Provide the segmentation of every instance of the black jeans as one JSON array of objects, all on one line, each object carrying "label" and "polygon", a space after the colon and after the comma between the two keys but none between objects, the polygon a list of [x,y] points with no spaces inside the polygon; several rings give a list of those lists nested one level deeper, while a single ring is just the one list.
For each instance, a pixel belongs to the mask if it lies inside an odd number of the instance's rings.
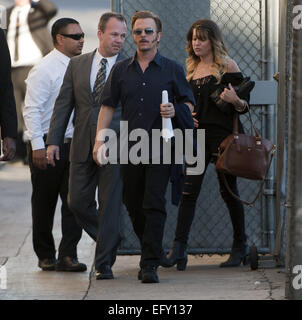
[{"label": "black jeans", "polygon": [[[175,240],[183,243],[187,243],[191,226],[194,216],[196,204],[207,167],[211,160],[214,153],[217,153],[219,145],[227,135],[216,134],[212,131],[206,130],[205,161],[205,170],[203,174],[199,175],[186,175],[185,180],[183,193],[180,206],[179,208]],[[241,244],[246,241],[245,228],[244,209],[242,203],[231,196],[224,184],[220,173],[217,172],[221,195],[228,208],[233,228],[233,247],[237,247]],[[229,175],[225,175],[228,183],[232,192],[238,195],[237,182],[237,177]]]},{"label": "black jeans", "polygon": [[170,177],[170,165],[159,164],[149,165],[140,164],[136,165],[130,164],[125,165],[121,165],[121,173],[123,184],[123,201],[129,213],[133,226],[135,232],[140,241],[141,247],[141,255],[140,268],[151,265],[158,266],[160,263],[160,258],[162,254],[162,242],[166,217],[165,202],[165,197],[167,185]]},{"label": "black jeans", "polygon": [[58,259],[68,255],[77,259],[77,246],[82,234],[82,229],[77,223],[73,214],[70,210],[67,204],[68,185],[69,175],[69,155],[70,143],[66,143],[60,146],[60,160],[56,162],[55,168],[49,165],[46,170],[42,170],[34,166],[32,160],[32,149],[30,143],[28,143],[28,154],[32,185],[32,195],[31,199],[32,207],[33,237],[33,244],[34,250],[39,259],[51,258],[55,258],[56,250],[54,240],[52,233],[54,218],[58,197],[60,196],[62,203],[61,211],[62,215],[61,219],[62,223],[62,238],[59,247]]}]

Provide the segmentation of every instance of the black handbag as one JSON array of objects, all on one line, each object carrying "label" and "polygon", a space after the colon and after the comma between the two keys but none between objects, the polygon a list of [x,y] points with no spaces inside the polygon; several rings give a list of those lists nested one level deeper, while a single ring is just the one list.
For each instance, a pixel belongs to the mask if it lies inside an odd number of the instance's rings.
[{"label": "black handbag", "polygon": [[[227,86],[223,84],[221,84],[210,96],[210,97],[215,103],[219,109],[221,111],[228,114],[233,114],[234,110],[234,106],[231,104],[221,99],[220,96],[221,94]],[[243,78],[242,82],[237,85],[234,85],[233,87],[238,97],[242,99],[249,95],[249,94],[253,89],[255,85],[255,82],[250,80],[250,77],[245,77],[247,78]]]}]

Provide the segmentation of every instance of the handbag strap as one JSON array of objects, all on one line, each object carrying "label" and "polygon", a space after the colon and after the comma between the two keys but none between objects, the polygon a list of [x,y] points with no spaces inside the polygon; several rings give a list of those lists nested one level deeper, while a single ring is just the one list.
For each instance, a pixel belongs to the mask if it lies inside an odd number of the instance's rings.
[{"label": "handbag strap", "polygon": [[222,176],[223,180],[224,183],[229,193],[237,200],[241,202],[246,205],[251,206],[255,203],[261,194],[262,192],[265,180],[267,177],[272,161],[274,155],[275,149],[273,149],[271,154],[269,163],[265,176],[262,181],[258,192],[256,196],[253,201],[249,202],[245,200],[243,200],[235,194],[231,190],[227,181],[224,173],[220,172]]},{"label": "handbag strap", "polygon": [[[249,118],[251,126],[251,135],[253,135],[253,129],[256,137],[257,138],[261,138],[261,136],[259,132],[256,128],[252,120],[250,109],[249,105],[247,103],[247,106],[246,106],[248,110]],[[239,118],[238,113],[239,112],[235,111],[233,117],[233,134],[238,134],[238,126]]]}]

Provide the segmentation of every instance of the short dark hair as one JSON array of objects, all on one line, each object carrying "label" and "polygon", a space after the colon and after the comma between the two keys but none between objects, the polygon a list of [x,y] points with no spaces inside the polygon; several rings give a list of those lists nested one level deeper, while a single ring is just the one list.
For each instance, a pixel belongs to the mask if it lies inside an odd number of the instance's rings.
[{"label": "short dark hair", "polygon": [[79,26],[79,22],[76,20],[72,18],[61,18],[57,20],[56,20],[52,26],[51,33],[54,45],[55,44],[57,44],[56,36],[61,33],[65,31],[63,30],[70,24],[78,24]]},{"label": "short dark hair", "polygon": [[154,20],[157,28],[157,32],[162,32],[162,23],[159,17],[150,11],[138,11],[132,16],[131,21],[131,26],[132,30],[134,25],[136,21],[136,20],[141,19],[145,19],[150,18]]},{"label": "short dark hair", "polygon": [[109,21],[110,18],[117,18],[115,19],[122,21],[120,22],[125,22],[126,26],[127,24],[127,22],[125,17],[121,14],[114,12],[105,12],[101,17],[98,24],[98,30],[102,30],[100,31],[104,32],[108,21]]}]

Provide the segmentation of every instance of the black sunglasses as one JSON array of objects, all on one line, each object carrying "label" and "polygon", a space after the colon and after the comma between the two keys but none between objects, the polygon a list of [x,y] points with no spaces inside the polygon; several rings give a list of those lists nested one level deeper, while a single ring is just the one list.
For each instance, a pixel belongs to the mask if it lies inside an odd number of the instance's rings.
[{"label": "black sunglasses", "polygon": [[61,34],[62,36],[70,38],[74,40],[81,40],[79,39],[84,38],[85,34],[83,33],[80,33],[76,34]]},{"label": "black sunglasses", "polygon": [[136,35],[141,35],[143,31],[144,31],[146,35],[150,35],[154,33],[154,30],[150,27],[143,29],[137,29],[133,30],[133,33]]}]

